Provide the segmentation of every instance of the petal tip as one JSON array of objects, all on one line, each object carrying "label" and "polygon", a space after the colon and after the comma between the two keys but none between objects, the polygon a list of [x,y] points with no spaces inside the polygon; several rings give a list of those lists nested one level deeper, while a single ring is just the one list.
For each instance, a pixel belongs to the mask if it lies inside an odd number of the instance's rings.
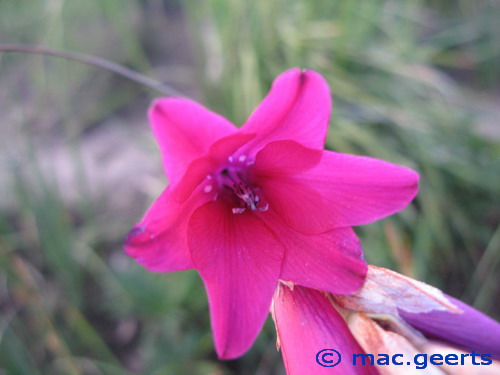
[{"label": "petal tip", "polygon": [[235,351],[233,349],[232,351],[227,348],[220,349],[219,351],[218,347],[216,350],[217,356],[219,360],[232,360],[237,358],[243,355],[248,349]]},{"label": "petal tip", "polygon": [[159,115],[165,115],[166,110],[169,109],[170,106],[175,105],[181,102],[185,102],[190,100],[178,98],[164,97],[160,97],[162,98],[157,98],[152,101],[148,109],[148,117],[150,120],[150,122],[154,127],[155,123],[155,118]]},{"label": "petal tip", "polygon": [[148,244],[150,240],[154,239],[154,235],[151,234],[144,225],[137,224],[128,233],[125,238],[124,243],[125,253],[139,261],[138,257],[140,252],[139,247],[143,247]]},{"label": "petal tip", "polygon": [[139,238],[145,233],[146,229],[144,226],[139,225],[135,225],[128,233],[125,239],[125,243],[128,244],[135,244],[138,242],[142,242],[143,238]]},{"label": "petal tip", "polygon": [[166,102],[170,99],[166,98],[157,98],[152,101],[148,109],[148,117],[152,120],[154,116],[158,114],[157,113],[161,111],[161,107],[166,104]]}]

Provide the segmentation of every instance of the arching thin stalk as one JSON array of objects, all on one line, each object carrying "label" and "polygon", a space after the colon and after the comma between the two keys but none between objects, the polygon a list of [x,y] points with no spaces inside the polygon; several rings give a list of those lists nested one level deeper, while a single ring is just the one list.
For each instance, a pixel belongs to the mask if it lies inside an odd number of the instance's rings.
[{"label": "arching thin stalk", "polygon": [[0,53],[5,52],[11,52],[30,53],[56,57],[79,62],[98,67],[112,72],[132,81],[154,90],[164,95],[171,96],[184,97],[186,96],[171,87],[126,67],[103,58],[85,54],[54,49],[41,46],[10,44],[0,44]]}]

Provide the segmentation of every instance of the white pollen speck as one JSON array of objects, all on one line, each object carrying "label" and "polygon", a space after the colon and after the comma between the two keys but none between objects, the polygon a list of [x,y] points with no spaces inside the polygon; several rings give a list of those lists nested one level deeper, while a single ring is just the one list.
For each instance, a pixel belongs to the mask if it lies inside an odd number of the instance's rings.
[{"label": "white pollen speck", "polygon": [[238,157],[240,158],[238,159],[240,162],[244,162],[246,159],[246,155],[242,155]]},{"label": "white pollen speck", "polygon": [[228,157],[229,162],[233,162],[234,160],[235,159],[231,156]]},{"label": "white pollen speck", "polygon": [[245,208],[232,208],[232,213],[235,214],[240,214],[244,212],[245,210]]},{"label": "white pollen speck", "polygon": [[211,177],[213,176],[209,175],[208,174],[207,179],[211,179],[210,180],[213,178]]},{"label": "white pollen speck", "polygon": [[213,186],[211,185],[206,185],[204,188],[204,192],[206,193],[210,193],[213,189]]}]

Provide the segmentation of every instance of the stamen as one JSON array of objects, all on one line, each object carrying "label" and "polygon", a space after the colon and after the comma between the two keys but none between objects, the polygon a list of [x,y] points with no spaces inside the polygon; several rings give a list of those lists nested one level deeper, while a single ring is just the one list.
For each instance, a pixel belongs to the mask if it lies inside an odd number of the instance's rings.
[{"label": "stamen", "polygon": [[265,206],[257,208],[258,211],[264,212],[268,210],[269,208],[269,204],[266,203]]},{"label": "stamen", "polygon": [[241,214],[247,209],[264,212],[268,210],[268,205],[261,193],[261,191],[258,186],[254,186],[251,182],[247,167],[255,162],[245,154],[227,157],[228,163],[219,170],[213,177],[215,185],[209,183],[204,187],[204,191],[208,193],[217,188],[217,193],[222,194],[233,202],[234,205],[232,209],[232,214]]}]

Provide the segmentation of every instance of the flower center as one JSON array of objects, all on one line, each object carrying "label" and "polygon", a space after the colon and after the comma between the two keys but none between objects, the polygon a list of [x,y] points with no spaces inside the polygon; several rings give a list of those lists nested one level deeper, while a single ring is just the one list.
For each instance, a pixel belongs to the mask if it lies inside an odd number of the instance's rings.
[{"label": "flower center", "polygon": [[249,161],[245,155],[241,155],[237,158],[232,156],[228,158],[228,162],[220,169],[206,178],[207,182],[203,189],[206,194],[214,194],[214,200],[225,200],[230,202],[233,206],[232,210],[233,214],[241,214],[247,209],[258,211],[268,211],[268,204],[264,202],[263,196],[259,187],[252,183],[251,173],[250,172],[253,161]]}]

